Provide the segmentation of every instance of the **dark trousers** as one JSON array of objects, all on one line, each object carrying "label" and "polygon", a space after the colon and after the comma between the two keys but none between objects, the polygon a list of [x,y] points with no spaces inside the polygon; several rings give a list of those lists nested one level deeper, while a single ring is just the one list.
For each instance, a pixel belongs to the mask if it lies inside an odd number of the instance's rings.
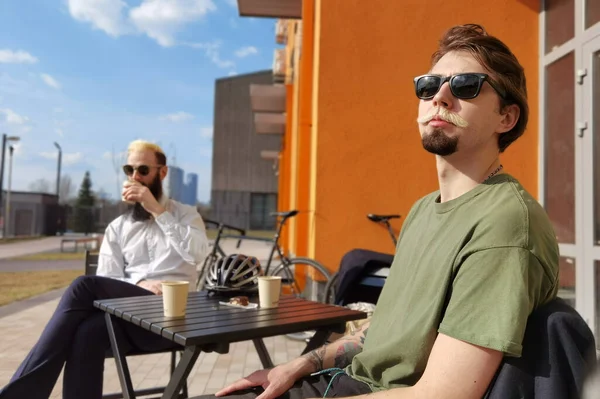
[{"label": "dark trousers", "polygon": [[[332,374],[327,374],[307,377],[300,380],[288,391],[279,397],[282,399],[295,399],[331,397],[348,397],[371,393],[372,391],[368,385],[350,377],[345,374],[341,374],[332,379]],[[262,393],[264,389],[259,388],[240,391],[223,398],[227,399],[254,399]],[[212,395],[204,395],[193,399],[217,399]]]},{"label": "dark trousers", "polygon": [[[67,289],[38,341],[29,353],[12,378],[9,384],[0,391],[0,399],[48,399],[64,365],[63,388],[63,399],[99,399],[102,395],[104,360],[110,344],[103,312],[93,307],[93,300],[135,296],[154,295],[149,291],[129,283],[97,276],[85,276],[76,278]],[[130,323],[117,323],[115,327],[120,329],[128,341],[125,345],[130,349],[153,351],[175,347],[175,344]]]}]

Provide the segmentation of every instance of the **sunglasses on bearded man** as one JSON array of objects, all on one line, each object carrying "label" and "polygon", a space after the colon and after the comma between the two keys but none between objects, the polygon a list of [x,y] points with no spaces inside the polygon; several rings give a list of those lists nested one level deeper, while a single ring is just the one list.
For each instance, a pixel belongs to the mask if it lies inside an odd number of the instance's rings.
[{"label": "sunglasses on bearded man", "polygon": [[124,165],[123,168],[124,173],[128,176],[132,176],[133,175],[136,170],[140,176],[147,176],[152,168],[161,168],[163,165],[154,166],[142,165],[135,167],[131,165]]},{"label": "sunglasses on bearded man", "polygon": [[459,99],[474,99],[479,95],[483,83],[487,81],[494,90],[503,98],[505,98],[505,92],[493,82],[487,74],[479,73],[462,73],[457,75],[445,76],[430,74],[424,75],[414,78],[415,91],[418,98],[424,100],[432,99],[439,91],[444,83],[448,81],[452,94]]}]

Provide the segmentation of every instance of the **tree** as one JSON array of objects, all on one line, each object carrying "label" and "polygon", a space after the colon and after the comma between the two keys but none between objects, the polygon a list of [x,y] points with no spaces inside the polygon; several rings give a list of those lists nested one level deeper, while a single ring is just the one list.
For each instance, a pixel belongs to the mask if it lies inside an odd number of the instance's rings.
[{"label": "tree", "polygon": [[33,192],[42,193],[52,193],[51,184],[47,179],[43,178],[39,178],[29,184],[29,190]]},{"label": "tree", "polygon": [[91,232],[95,231],[94,224],[94,212],[95,198],[92,191],[92,184],[89,171],[85,173],[76,202],[74,212],[74,230],[77,232],[84,232],[86,235]]}]

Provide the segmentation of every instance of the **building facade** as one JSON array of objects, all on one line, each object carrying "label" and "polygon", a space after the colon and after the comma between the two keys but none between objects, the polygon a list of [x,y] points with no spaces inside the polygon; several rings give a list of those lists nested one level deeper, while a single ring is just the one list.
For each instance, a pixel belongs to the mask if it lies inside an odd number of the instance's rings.
[{"label": "building facade", "polygon": [[255,117],[252,111],[250,101],[250,86],[256,84],[271,84],[273,80],[272,71],[262,71],[255,73],[225,78],[217,80],[215,86],[215,98],[211,200],[211,213],[213,218],[221,222],[247,229],[269,230],[275,227],[275,219],[269,214],[277,210],[278,181],[277,172],[277,160],[272,158],[272,154],[278,154],[281,147],[282,138],[279,125],[267,121],[255,127]]},{"label": "building facade", "polygon": [[[20,236],[33,236],[52,235],[65,230],[67,217],[64,206],[59,205],[57,195],[45,193],[15,191],[11,191],[10,196],[10,202],[8,220],[6,218],[7,214],[1,215],[2,223],[8,223],[1,228],[7,237]],[[3,191],[4,211],[6,208],[7,192]]]},{"label": "building facade", "polygon": [[188,173],[186,177],[185,189],[184,190],[185,195],[184,196],[183,203],[195,206],[198,202],[197,198],[198,182],[198,175],[195,173]]},{"label": "building facade", "polygon": [[[294,208],[303,211],[293,220],[285,234],[286,247],[295,255],[314,257],[335,271],[343,254],[356,247],[388,252],[394,250],[381,227],[366,220],[366,213],[399,213],[405,218],[415,200],[438,188],[433,157],[422,150],[415,120],[418,102],[413,93],[413,77],[429,71],[431,55],[444,31],[454,25],[474,22],[482,25],[509,46],[525,68],[530,110],[529,124],[526,133],[501,156],[503,164],[546,209],[554,225],[561,252],[560,269],[560,294],[574,305],[598,336],[600,332],[600,0],[499,0],[492,2],[473,0],[453,1],[325,0],[238,0],[241,16],[284,18],[277,23],[273,86],[286,85],[284,145],[279,153],[279,210]],[[399,232],[403,219],[393,224]]]},{"label": "building facade", "polygon": [[182,202],[184,191],[184,170],[176,166],[169,166],[167,177],[167,187],[168,193],[170,198],[177,201]]}]

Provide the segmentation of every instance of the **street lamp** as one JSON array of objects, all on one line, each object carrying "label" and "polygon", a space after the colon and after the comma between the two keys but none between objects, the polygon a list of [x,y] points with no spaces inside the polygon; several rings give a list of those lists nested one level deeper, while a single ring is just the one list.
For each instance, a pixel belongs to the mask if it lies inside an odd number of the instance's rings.
[{"label": "street lamp", "polygon": [[[0,160],[0,207],[2,204],[3,187],[4,165],[6,145],[7,142],[16,142],[20,140],[20,137],[16,136],[8,136],[4,133],[2,136],[2,152]],[[3,237],[5,237],[6,227],[6,220],[3,224]],[[11,154],[12,156],[12,151]]]},{"label": "street lamp", "polygon": [[56,195],[58,200],[60,200],[59,196],[60,194],[60,180],[61,166],[62,150],[60,146],[57,142],[54,142],[55,147],[58,149],[58,165],[57,174],[56,191]]}]

